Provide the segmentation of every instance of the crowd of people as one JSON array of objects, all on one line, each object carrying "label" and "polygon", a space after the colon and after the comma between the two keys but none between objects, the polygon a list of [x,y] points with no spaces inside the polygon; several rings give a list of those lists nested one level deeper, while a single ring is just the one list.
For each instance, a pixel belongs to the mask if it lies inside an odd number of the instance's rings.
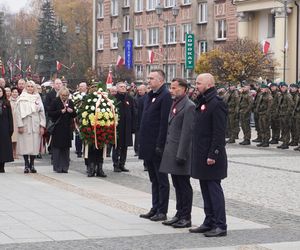
[{"label": "crowd of people", "polygon": [[[161,222],[165,225],[180,228],[191,227],[191,215],[193,191],[190,181],[191,177],[199,180],[204,204],[205,220],[199,227],[190,229],[190,233],[203,233],[208,237],[225,236],[227,232],[224,195],[220,181],[227,177],[227,160],[225,143],[235,143],[241,129],[245,138],[239,145],[251,145],[251,121],[253,117],[257,134],[257,147],[267,147],[271,144],[283,143],[278,148],[285,149],[291,146],[299,146],[294,150],[299,150],[300,118],[300,89],[297,84],[275,83],[257,85],[243,81],[238,88],[236,84],[216,85],[212,74],[200,74],[196,79],[194,87],[189,86],[186,80],[181,78],[172,79],[169,89],[165,83],[165,74],[161,69],[151,70],[147,78],[147,83],[137,86],[121,81],[109,89],[109,97],[115,99],[118,112],[117,139],[115,145],[108,144],[106,150],[87,144],[82,139],[80,128],[81,118],[76,111],[77,107],[71,98],[72,94],[60,78],[54,79],[51,89],[46,90],[32,81],[19,80],[16,86],[7,87],[4,79],[0,78],[0,172],[5,172],[4,164],[22,156],[24,160],[24,173],[37,173],[34,162],[46,146],[51,156],[51,163],[56,173],[68,173],[70,162],[70,149],[74,138],[77,157],[84,157],[88,177],[106,177],[103,168],[104,154],[112,159],[113,171],[117,173],[130,171],[126,168],[127,148],[133,145],[136,156],[143,161],[144,170],[148,171],[152,194],[152,205],[148,213],[139,215],[143,218]],[[170,174],[176,195],[176,213],[171,219],[167,219],[170,188],[168,174]],[[75,91],[84,97],[90,90],[87,83],[81,82]]]}]

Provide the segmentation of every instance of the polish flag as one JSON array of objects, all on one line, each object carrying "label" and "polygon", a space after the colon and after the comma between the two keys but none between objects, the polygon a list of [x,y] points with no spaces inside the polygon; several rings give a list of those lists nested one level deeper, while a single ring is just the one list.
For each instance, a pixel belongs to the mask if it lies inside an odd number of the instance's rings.
[{"label": "polish flag", "polygon": [[123,58],[119,55],[118,54],[117,63],[116,61],[116,66],[119,66],[124,65],[125,62]]},{"label": "polish flag", "polygon": [[60,71],[62,68],[62,63],[61,63],[58,61],[56,61],[56,67],[57,71]]},{"label": "polish flag", "polygon": [[3,79],[5,76],[5,67],[6,66],[2,65],[1,72]]},{"label": "polish flag", "polygon": [[152,64],[154,60],[154,51],[152,50],[148,50],[148,57],[150,64]]},{"label": "polish flag", "polygon": [[32,70],[31,65],[29,65],[26,70],[26,72],[32,73],[31,72]]},{"label": "polish flag", "polygon": [[263,53],[266,54],[267,54],[270,47],[270,43],[268,41],[264,40],[263,45]]},{"label": "polish flag", "polygon": [[109,71],[106,82],[107,88],[111,87],[113,82],[112,76],[112,72],[110,69]]}]

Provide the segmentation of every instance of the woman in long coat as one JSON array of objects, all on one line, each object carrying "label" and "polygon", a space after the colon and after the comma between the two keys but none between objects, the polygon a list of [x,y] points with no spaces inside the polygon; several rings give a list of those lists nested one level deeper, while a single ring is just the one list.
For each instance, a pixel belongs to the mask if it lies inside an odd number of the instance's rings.
[{"label": "woman in long coat", "polygon": [[0,87],[0,139],[1,137],[0,144],[0,173],[4,173],[5,171],[4,166],[6,161],[7,162],[12,162],[13,160],[12,144],[11,140],[11,136],[13,132],[13,121],[11,109],[10,104],[6,97],[5,89],[2,87]]},{"label": "woman in long coat", "polygon": [[18,153],[23,156],[25,163],[24,173],[36,173],[36,169],[34,167],[34,160],[36,156],[40,153],[41,139],[42,135],[43,135],[46,122],[45,117],[44,107],[40,96],[37,92],[35,84],[32,80],[25,83],[25,87],[17,102],[16,109],[16,121],[18,129],[17,150]]},{"label": "woman in long coat", "polygon": [[55,172],[62,173],[67,173],[69,168],[70,149],[71,145],[73,131],[71,129],[72,120],[76,117],[76,113],[74,109],[74,104],[69,98],[70,92],[66,87],[62,87],[58,92],[58,96],[53,101],[48,112],[50,119],[56,124],[52,136],[51,141],[53,161],[53,168]]},{"label": "woman in long coat", "polygon": [[15,160],[17,158],[16,149],[17,140],[18,130],[16,122],[16,108],[17,102],[19,95],[19,93],[17,87],[13,87],[11,90],[10,104],[11,106],[13,118],[14,130],[13,134],[11,138],[12,139],[13,151],[13,156]]}]

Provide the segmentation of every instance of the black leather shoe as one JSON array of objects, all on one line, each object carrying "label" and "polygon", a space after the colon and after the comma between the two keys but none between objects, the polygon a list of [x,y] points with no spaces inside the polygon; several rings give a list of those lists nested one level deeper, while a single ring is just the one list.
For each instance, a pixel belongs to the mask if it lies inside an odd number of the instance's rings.
[{"label": "black leather shoe", "polygon": [[252,142],[261,142],[263,141],[259,138],[255,138],[257,139],[252,140]]},{"label": "black leather shoe", "polygon": [[190,233],[204,233],[212,230],[212,228],[202,224],[201,226],[200,224],[200,226],[196,228],[190,229],[189,230]]},{"label": "black leather shoe", "polygon": [[181,219],[179,221],[171,225],[175,228],[184,228],[191,227],[191,220]]},{"label": "black leather shoe", "polygon": [[123,166],[118,167],[120,168],[122,172],[129,172],[129,170]]},{"label": "black leather shoe", "polygon": [[239,145],[250,145],[250,143],[251,145],[250,140],[245,140],[241,142],[240,141]]},{"label": "black leather shoe", "polygon": [[160,213],[158,214],[156,214],[149,219],[152,221],[162,221],[167,220],[167,218],[166,214]]},{"label": "black leather shoe", "polygon": [[225,230],[220,228],[216,228],[214,229],[213,229],[205,233],[204,234],[205,237],[217,237],[226,236],[227,234],[227,230]]},{"label": "black leather shoe", "polygon": [[263,143],[262,143],[261,147],[269,147],[269,143],[265,142]]},{"label": "black leather shoe", "polygon": [[114,167],[114,172],[122,172],[122,170],[120,168],[116,167]]},{"label": "black leather shoe", "polygon": [[140,216],[138,217],[142,218],[149,219],[155,215],[157,213],[153,210],[150,210],[148,213],[144,214],[140,214]]},{"label": "black leather shoe", "polygon": [[279,146],[276,148],[284,149],[288,149],[290,147],[286,144],[283,144]]},{"label": "black leather shoe", "polygon": [[172,218],[172,219],[164,221],[161,223],[164,225],[170,226],[179,221],[179,218],[175,216]]},{"label": "black leather shoe", "polygon": [[278,144],[278,140],[274,139],[273,139],[268,143],[273,144]]}]

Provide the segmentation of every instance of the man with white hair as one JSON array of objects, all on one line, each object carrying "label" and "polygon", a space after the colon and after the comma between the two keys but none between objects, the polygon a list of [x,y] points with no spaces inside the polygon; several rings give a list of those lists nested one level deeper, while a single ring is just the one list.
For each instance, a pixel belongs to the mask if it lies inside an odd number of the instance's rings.
[{"label": "man with white hair", "polygon": [[194,122],[193,126],[194,130],[192,134],[192,148],[191,171],[191,178],[199,179],[204,205],[205,218],[203,224],[196,228],[188,230],[192,233],[203,233],[207,237],[218,237],[227,235],[227,229],[225,209],[225,200],[221,184],[221,180],[227,177],[227,157],[225,147],[225,135],[227,119],[227,107],[222,98],[218,96],[215,86],[215,81],[213,76],[209,73],[199,74],[196,80],[196,87],[199,93],[196,104],[197,103]]}]

